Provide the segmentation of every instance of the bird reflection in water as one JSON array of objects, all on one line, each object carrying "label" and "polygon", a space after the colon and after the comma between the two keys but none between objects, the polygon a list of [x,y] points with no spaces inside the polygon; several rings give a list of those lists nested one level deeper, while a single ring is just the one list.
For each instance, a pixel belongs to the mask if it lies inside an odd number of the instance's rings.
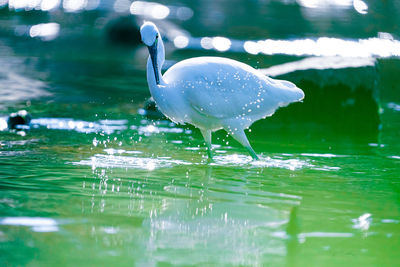
[{"label": "bird reflection in water", "polygon": [[[119,215],[132,217],[132,225],[122,225],[116,228],[111,224],[96,229],[99,240],[107,239],[112,234],[114,239],[119,239],[118,244],[132,246],[132,241],[126,237],[126,233],[135,232],[135,249],[140,250],[144,253],[141,258],[151,260],[158,259],[173,251],[186,252],[189,256],[171,260],[175,264],[204,264],[204,252],[209,256],[207,261],[216,263],[227,260],[229,264],[256,265],[261,264],[266,256],[273,258],[287,255],[287,246],[285,239],[275,237],[273,233],[277,231],[285,231],[293,226],[287,226],[287,212],[302,199],[298,196],[260,190],[259,179],[265,180],[265,172],[263,178],[259,177],[256,170],[243,170],[239,168],[233,173],[226,174],[224,167],[211,165],[203,166],[190,165],[185,167],[177,167],[162,169],[154,169],[150,174],[145,170],[126,171],[116,168],[97,168],[94,172],[96,180],[87,179],[83,190],[88,190],[95,196],[81,208],[86,213],[101,213],[103,217]],[[168,253],[164,250],[168,243]],[[221,253],[227,256],[221,258]]]}]

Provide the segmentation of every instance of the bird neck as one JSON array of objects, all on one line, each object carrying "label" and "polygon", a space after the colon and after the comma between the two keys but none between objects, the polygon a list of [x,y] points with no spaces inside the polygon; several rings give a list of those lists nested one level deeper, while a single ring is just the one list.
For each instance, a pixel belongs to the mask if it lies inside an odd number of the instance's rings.
[{"label": "bird neck", "polygon": [[156,81],[152,61],[150,56],[148,57],[147,66],[147,79],[150,90],[153,95],[153,90],[156,90],[166,85],[166,84],[162,76],[161,71],[163,64],[165,60],[165,50],[163,42],[161,38],[159,38],[157,50],[157,70],[159,78],[159,84],[156,83]]},{"label": "bird neck", "polygon": [[177,102],[179,98],[176,94],[175,90],[171,90],[170,84],[167,83],[163,78],[161,73],[161,69],[165,59],[165,53],[164,46],[161,39],[159,39],[157,50],[157,63],[159,78],[159,84],[156,83],[151,57],[148,58],[147,65],[147,79],[151,95],[154,99],[160,111],[165,115],[172,120],[176,122],[183,123],[183,121],[176,120],[179,116],[175,115],[180,113],[176,110],[179,105]]}]

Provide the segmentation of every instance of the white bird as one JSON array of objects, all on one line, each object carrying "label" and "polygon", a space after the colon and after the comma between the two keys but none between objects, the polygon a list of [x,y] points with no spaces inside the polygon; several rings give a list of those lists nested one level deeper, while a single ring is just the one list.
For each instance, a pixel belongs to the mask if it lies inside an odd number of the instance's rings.
[{"label": "white bird", "polygon": [[244,131],[255,121],[272,115],[277,108],[286,106],[292,102],[301,101],[304,97],[303,91],[290,82],[282,80],[275,80],[270,78],[248,65],[231,59],[219,57],[199,57],[183,60],[170,67],[162,76],[161,69],[165,59],[165,49],[160,33],[156,26],[150,22],[145,22],[141,27],[140,31],[142,41],[148,48],[150,55],[147,62],[147,80],[151,94],[160,110],[174,122],[180,124],[189,123],[199,128],[205,140],[208,150],[208,157],[212,159],[211,146],[211,132],[224,128],[230,135],[247,149],[253,159],[258,159],[247,138]]}]

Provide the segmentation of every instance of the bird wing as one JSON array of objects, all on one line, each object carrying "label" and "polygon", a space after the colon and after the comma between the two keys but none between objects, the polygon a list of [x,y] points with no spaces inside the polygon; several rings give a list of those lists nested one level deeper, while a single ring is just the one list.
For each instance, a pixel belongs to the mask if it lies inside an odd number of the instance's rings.
[{"label": "bird wing", "polygon": [[218,73],[208,73],[208,75],[201,77],[206,80],[199,79],[195,86],[185,94],[185,98],[196,111],[206,116],[220,119],[231,118],[238,116],[245,115],[257,101],[258,98],[261,102],[262,95],[253,84],[249,84],[244,80],[235,79],[234,75],[225,74],[222,78]]},{"label": "bird wing", "polygon": [[295,87],[292,83],[284,81],[274,80],[265,76],[258,71],[247,65],[236,61],[224,58],[201,57],[182,61],[178,63],[165,73],[164,77],[169,82],[175,83],[175,88],[180,88],[184,97],[186,102],[190,104],[192,108],[202,115],[219,119],[230,118],[236,118],[244,116],[259,117],[259,118],[272,115],[279,106],[283,106],[291,102],[296,101],[289,94],[285,94],[285,88]]}]

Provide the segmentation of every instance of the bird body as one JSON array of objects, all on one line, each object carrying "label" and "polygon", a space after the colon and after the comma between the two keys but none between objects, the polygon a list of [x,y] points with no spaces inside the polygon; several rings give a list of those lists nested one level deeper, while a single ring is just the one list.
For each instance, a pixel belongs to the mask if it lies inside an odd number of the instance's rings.
[{"label": "bird body", "polygon": [[175,64],[162,75],[160,70],[165,58],[165,50],[157,28],[153,23],[147,22],[141,27],[142,40],[149,48],[150,54],[147,64],[147,78],[150,91],[158,107],[168,118],[177,123],[189,123],[199,128],[204,136],[208,149],[208,154],[211,158],[211,133],[220,129],[224,129],[238,141],[246,147],[253,158],[257,160],[257,155],[251,147],[244,132],[255,121],[272,115],[277,108],[285,106],[293,102],[299,101],[304,98],[304,93],[292,83],[287,81],[271,79],[250,66],[232,59],[217,57],[198,57],[184,60]]}]

